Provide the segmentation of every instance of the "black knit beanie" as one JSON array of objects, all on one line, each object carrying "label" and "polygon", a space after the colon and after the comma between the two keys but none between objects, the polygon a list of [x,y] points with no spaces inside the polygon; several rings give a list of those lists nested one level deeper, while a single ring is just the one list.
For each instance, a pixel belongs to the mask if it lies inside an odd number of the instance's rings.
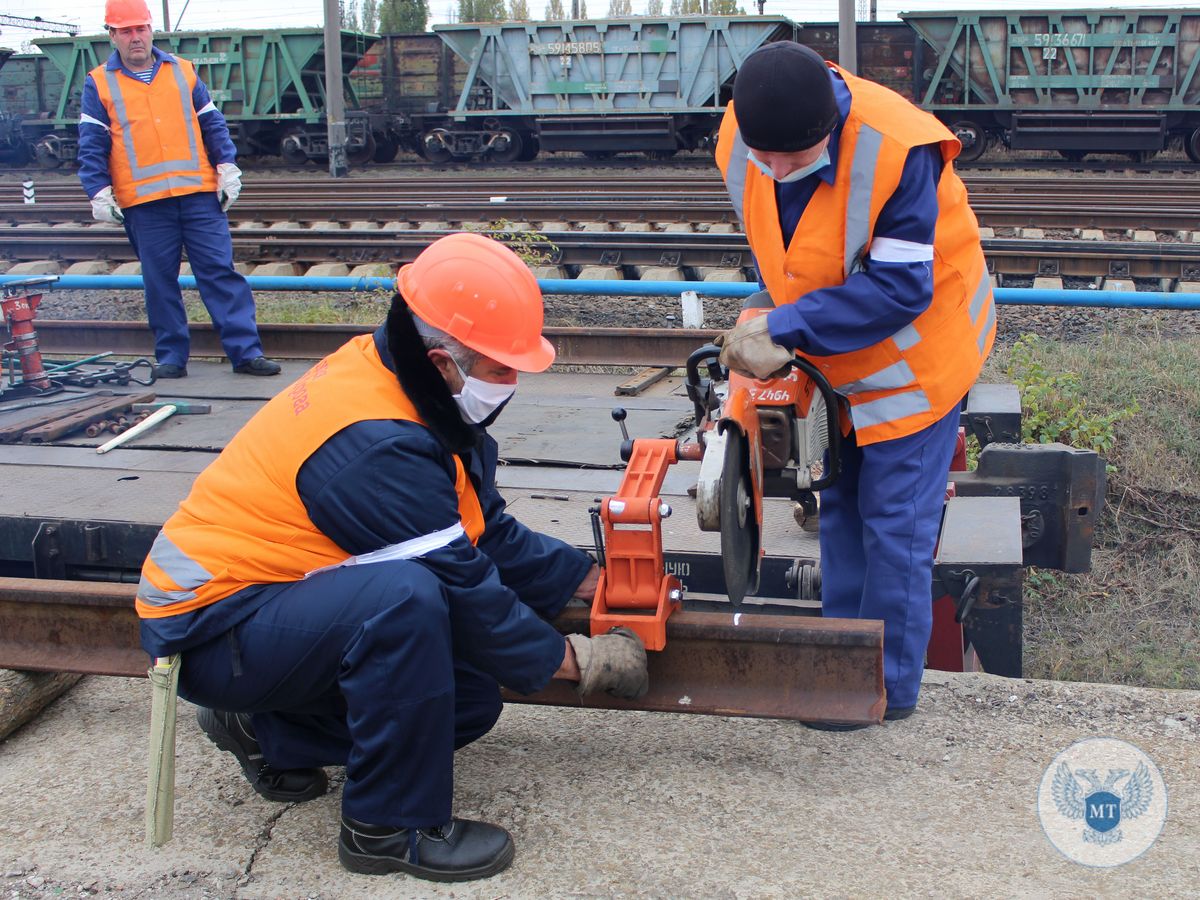
[{"label": "black knit beanie", "polygon": [[735,116],[745,144],[751,149],[774,152],[793,152],[810,148],[831,132],[838,123],[839,115],[828,68],[818,53],[806,46],[788,40],[766,44],[749,55],[738,71],[733,90]]}]

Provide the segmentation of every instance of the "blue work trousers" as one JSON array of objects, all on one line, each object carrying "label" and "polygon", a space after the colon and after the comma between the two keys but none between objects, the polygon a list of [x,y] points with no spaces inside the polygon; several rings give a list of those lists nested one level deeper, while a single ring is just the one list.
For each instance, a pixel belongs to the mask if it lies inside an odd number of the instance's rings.
[{"label": "blue work trousers", "polygon": [[155,336],[155,356],[158,363],[185,366],[190,348],[187,317],[179,284],[182,248],[186,249],[199,292],[217,330],[224,350],[234,366],[263,355],[255,317],[254,299],[245,278],[233,268],[232,245],[228,220],[214,192],[206,191],[139,204],[124,209],[126,232],[141,263],[148,322]]},{"label": "blue work trousers", "polygon": [[912,435],[859,447],[853,431],[842,443],[842,472],[834,485],[820,493],[820,539],[823,615],[827,617],[877,619],[884,621],[884,668],[888,707],[898,709],[916,705],[932,623],[932,563],[942,517],[949,467],[956,444],[960,414],[957,406],[941,420]]},{"label": "blue work trousers", "polygon": [[289,586],[225,635],[183,653],[179,694],[198,705],[249,714],[267,762],[282,769],[344,764],[347,776],[341,805],[345,814],[365,823],[403,827],[442,825],[451,818],[454,751],[490,731],[502,709],[497,681],[454,656],[447,598],[440,580],[417,562],[400,560],[331,569]]}]

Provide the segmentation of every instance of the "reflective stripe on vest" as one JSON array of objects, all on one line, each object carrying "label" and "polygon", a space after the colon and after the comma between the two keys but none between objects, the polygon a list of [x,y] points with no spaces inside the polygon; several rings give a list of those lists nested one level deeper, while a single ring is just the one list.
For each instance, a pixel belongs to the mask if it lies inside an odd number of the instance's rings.
[{"label": "reflective stripe on vest", "polygon": [[173,591],[155,586],[142,572],[137,595],[139,601],[150,606],[162,607],[177,603],[187,602],[196,598],[195,589],[207,584],[212,578],[212,574],[189,557],[173,543],[161,530],[153,543],[147,558],[172,579],[179,590]]},{"label": "reflective stripe on vest", "polygon": [[[117,71],[105,68],[105,77],[114,108],[116,121],[121,127],[123,145],[135,183],[134,188],[136,196],[143,198],[162,191],[180,187],[202,187],[203,181],[200,172],[200,158],[195,129],[191,127],[186,128],[188,143],[188,156],[182,159],[170,160],[143,166],[139,161],[133,134],[133,124],[128,115]],[[170,68],[174,76],[185,121],[195,118],[191,109],[191,91],[188,86],[181,66],[164,63],[160,68],[160,75],[164,68]],[[196,174],[182,174],[181,170],[192,169]],[[147,179],[157,179],[143,183]]]},{"label": "reflective stripe on vest", "polygon": [[850,187],[847,204],[845,241],[843,261],[844,276],[848,277],[862,268],[862,256],[870,237],[870,217],[871,201],[875,179],[875,171],[883,138],[882,133],[864,124],[860,129],[850,172]]},{"label": "reflective stripe on vest", "polygon": [[744,234],[747,230],[744,213],[745,191],[745,177],[749,160],[748,155],[749,151],[738,129],[735,133],[729,164],[724,174],[724,180],[738,219]]}]

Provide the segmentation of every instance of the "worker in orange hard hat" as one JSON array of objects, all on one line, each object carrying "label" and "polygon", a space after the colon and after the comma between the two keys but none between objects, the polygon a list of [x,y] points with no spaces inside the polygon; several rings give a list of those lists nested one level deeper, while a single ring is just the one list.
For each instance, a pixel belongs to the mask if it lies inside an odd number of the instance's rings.
[{"label": "worker in orange hard hat", "polygon": [[105,21],[115,52],[87,74],[82,91],[78,139],[79,175],[97,221],[123,225],[141,264],[148,322],[155,336],[156,378],[186,378],[190,344],[187,318],[178,279],[184,247],[202,299],[218,332],[223,349],[236,373],[259,376],[279,375],[281,367],[264,356],[256,322],[254,299],[245,278],[234,268],[227,211],[241,192],[241,175],[229,130],[209,91],[190,62],[153,46],[152,17],[145,0],[106,0]]},{"label": "worker in orange hard hat", "polygon": [[107,0],[105,7],[105,28],[116,29],[133,27],[143,25],[148,26],[152,24],[152,17],[148,6],[144,0]]},{"label": "worker in orange hard hat", "polygon": [[501,711],[500,685],[524,694],[541,690],[553,677],[575,682],[581,695],[598,690],[633,699],[648,688],[644,647],[628,628],[593,638],[560,635],[549,623],[572,597],[591,601],[600,573],[588,554],[511,519],[496,488],[497,445],[485,430],[517,390],[518,373],[543,371],[554,361],[554,349],[541,334],[543,307],[537,282],[522,261],[505,246],[477,234],[452,234],[434,242],[400,271],[387,321],[372,334],[353,339],[267,403],[202,474],[156,540],[144,566],[137,601],[144,647],[154,657],[182,653],[179,693],[200,706],[199,725],[218,746],[233,753],[258,794],[277,801],[306,801],[326,791],[325,765],[346,766],[338,856],[349,870],[366,873],[402,872],[437,881],[487,877],[505,868],[514,856],[512,839],[502,827],[451,816],[453,752],[491,730]]}]

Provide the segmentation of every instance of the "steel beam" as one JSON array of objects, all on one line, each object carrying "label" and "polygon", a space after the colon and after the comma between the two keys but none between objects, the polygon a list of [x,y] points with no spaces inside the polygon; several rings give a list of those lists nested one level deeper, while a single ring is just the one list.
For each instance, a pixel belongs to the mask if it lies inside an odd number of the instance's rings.
[{"label": "steel beam", "polygon": [[[667,649],[650,656],[651,691],[637,702],[591,696],[581,701],[568,684],[558,682],[530,698],[506,694],[508,701],[569,706],[864,723],[880,722],[885,707],[882,660],[883,624],[877,621],[830,620],[750,614],[681,612],[669,621]],[[150,661],[140,646],[138,621],[133,604],[136,587],[129,584],[0,578],[0,668],[143,677]],[[554,624],[564,633],[587,631],[589,610],[571,607]]]},{"label": "steel beam", "polygon": [[[719,331],[700,329],[667,329],[548,327],[542,332],[556,347],[556,363],[568,365],[678,366],[696,348],[712,341]],[[122,356],[153,355],[153,336],[145,322],[125,322],[38,320],[37,325],[40,351],[49,356],[86,356],[108,350]],[[354,336],[375,330],[370,325],[324,324],[309,325],[260,323],[258,327],[264,343],[271,348],[273,357],[288,359],[320,359]],[[223,356],[218,336],[211,323],[191,323],[190,328],[192,354],[196,356]],[[8,333],[0,326],[0,336]]]}]

